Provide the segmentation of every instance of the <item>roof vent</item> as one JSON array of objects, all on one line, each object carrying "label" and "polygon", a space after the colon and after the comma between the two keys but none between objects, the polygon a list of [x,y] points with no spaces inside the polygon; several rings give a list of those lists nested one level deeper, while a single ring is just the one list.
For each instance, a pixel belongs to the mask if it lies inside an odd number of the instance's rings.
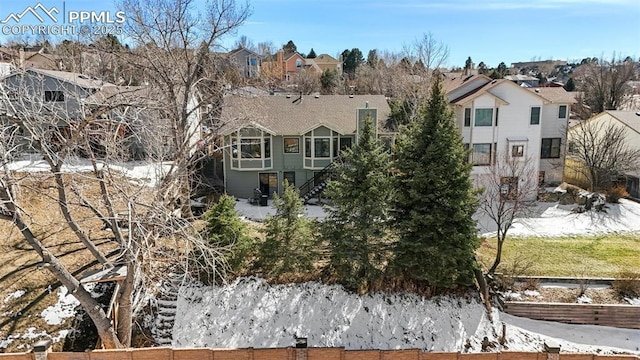
[{"label": "roof vent", "polygon": [[317,100],[320,96],[319,94],[315,94],[314,96]]},{"label": "roof vent", "polygon": [[537,87],[534,91],[537,93],[541,92],[540,91],[539,87],[538,89]]},{"label": "roof vent", "polygon": [[636,116],[640,116],[640,112],[636,112],[635,114]]},{"label": "roof vent", "polygon": [[354,98],[354,96],[355,95],[351,94],[350,93],[349,98]]},{"label": "roof vent", "polygon": [[286,94],[286,98],[288,99],[291,98],[291,94]]}]

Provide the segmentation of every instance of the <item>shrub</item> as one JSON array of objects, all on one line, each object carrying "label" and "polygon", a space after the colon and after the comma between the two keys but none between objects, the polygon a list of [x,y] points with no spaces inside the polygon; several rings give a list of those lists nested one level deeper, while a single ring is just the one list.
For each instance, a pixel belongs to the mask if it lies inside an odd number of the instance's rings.
[{"label": "shrub", "polygon": [[620,199],[629,196],[629,194],[626,190],[626,188],[622,185],[616,185],[609,189],[606,193],[606,201],[609,203],[618,203]]},{"label": "shrub", "polygon": [[541,281],[537,278],[527,278],[524,280],[524,284],[523,286],[524,290],[537,290],[539,286],[540,282]]},{"label": "shrub", "polygon": [[640,272],[628,271],[623,271],[618,274],[617,278],[614,282],[612,286],[615,292],[621,297],[636,297],[640,296]]}]

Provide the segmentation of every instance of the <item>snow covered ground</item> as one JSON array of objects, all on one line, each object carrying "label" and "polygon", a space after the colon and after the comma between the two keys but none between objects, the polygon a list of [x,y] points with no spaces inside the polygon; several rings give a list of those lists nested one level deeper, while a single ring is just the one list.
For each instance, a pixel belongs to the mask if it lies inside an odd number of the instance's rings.
[{"label": "snow covered ground", "polygon": [[[309,346],[344,347],[348,349],[392,349],[415,348],[431,351],[481,351],[481,340],[486,336],[497,345],[493,350],[541,351],[545,340],[552,339],[561,345],[563,351],[598,353],[633,352],[640,353],[640,331],[607,327],[558,324],[519,318],[495,311],[492,322],[487,319],[483,305],[473,300],[442,298],[427,300],[414,294],[373,294],[362,296],[346,292],[339,286],[331,286],[313,282],[294,285],[270,285],[258,278],[242,278],[227,286],[184,288],[178,300],[173,345],[177,347],[285,347],[294,345],[294,336],[307,337]],[[503,348],[497,343],[502,331],[502,321],[507,325],[506,344]],[[465,350],[467,343],[471,348]]]},{"label": "snow covered ground", "polygon": [[[624,233],[629,232],[640,232],[640,204],[629,200],[621,199],[619,204],[606,204],[606,212],[589,211],[582,213],[574,213],[570,211],[578,205],[560,205],[556,203],[537,203],[533,217],[516,219],[509,231],[509,236],[546,236],[553,237],[575,235],[595,235],[616,232]],[[485,236],[491,236],[496,229],[494,224],[480,214],[476,214],[480,231]]]},{"label": "snow covered ground", "polygon": [[[156,162],[131,161],[114,164],[110,164],[111,169],[121,172],[124,175],[142,185],[150,186],[154,186],[170,168],[171,163],[165,162],[162,163]],[[16,171],[27,172],[41,172],[50,171],[49,165],[44,161],[40,155],[35,154],[25,156],[19,160],[12,162],[8,164],[9,169]],[[68,158],[65,162],[61,170],[66,173],[83,172],[88,172],[93,171],[92,165],[88,159],[80,158]]]}]

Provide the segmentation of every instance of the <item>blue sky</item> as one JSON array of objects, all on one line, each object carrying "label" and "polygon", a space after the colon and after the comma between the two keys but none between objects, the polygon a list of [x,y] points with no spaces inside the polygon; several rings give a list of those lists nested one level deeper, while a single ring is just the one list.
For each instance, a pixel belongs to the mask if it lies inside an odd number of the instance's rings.
[{"label": "blue sky", "polygon": [[[292,39],[300,52],[307,53],[312,47],[317,54],[326,53],[334,56],[346,49],[359,48],[365,56],[370,49],[401,51],[403,46],[428,33],[448,46],[450,50],[448,66],[463,66],[467,56],[471,56],[476,64],[483,60],[488,66],[496,66],[501,61],[507,63],[537,59],[555,59],[570,60],[588,57],[609,57],[614,53],[640,58],[640,0],[383,0],[250,0],[252,14],[246,23],[237,30],[236,37],[245,35],[254,43],[270,41],[279,46]],[[99,2],[93,0],[66,0],[66,7],[93,10],[117,10],[111,1]],[[11,4],[4,0],[0,6],[0,18],[11,12],[20,12],[28,5],[35,5],[36,1],[18,1]],[[41,0],[44,5],[60,7],[61,0]],[[235,37],[226,39],[224,45],[231,47],[235,41]],[[7,38],[0,35],[0,41]]]}]

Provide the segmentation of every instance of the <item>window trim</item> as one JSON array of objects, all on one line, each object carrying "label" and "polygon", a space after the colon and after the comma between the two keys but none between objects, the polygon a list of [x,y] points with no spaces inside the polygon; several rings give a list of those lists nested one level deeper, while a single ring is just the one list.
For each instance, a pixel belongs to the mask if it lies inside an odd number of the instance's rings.
[{"label": "window trim", "polygon": [[[540,125],[541,117],[541,107],[539,106],[532,106],[530,109],[530,125]],[[537,109],[537,118],[535,122],[534,121],[534,109]]]},{"label": "window trim", "polygon": [[[347,135],[343,135],[327,127],[323,127],[331,132],[329,135],[316,135],[317,127],[303,135],[304,141],[303,140],[304,145],[303,168],[308,169],[323,169],[327,164],[316,165],[316,161],[326,162],[327,160],[332,161],[340,154],[335,151],[334,147],[337,146],[339,150],[341,144],[340,139],[342,137],[347,137]],[[327,139],[329,144],[329,156],[325,157],[320,157],[316,156],[316,141],[321,139]],[[337,138],[337,143],[333,141]],[[311,165],[307,165],[309,161]]]},{"label": "window trim", "polygon": [[[259,128],[249,127],[245,127],[234,132],[228,135],[228,140],[229,148],[230,168],[236,170],[242,170],[248,171],[259,170],[268,170],[273,168],[273,161],[272,157],[273,151],[273,135]],[[244,157],[242,149],[244,140],[260,140],[260,157]],[[250,128],[260,132],[260,136],[253,135],[249,136],[241,136],[241,130]],[[260,161],[260,166],[249,166],[249,164],[254,164]]]},{"label": "window trim", "polygon": [[523,144],[513,144],[515,145],[511,145],[511,157],[524,157],[524,151],[525,145]]},{"label": "window trim", "polygon": [[[300,138],[298,137],[283,137],[283,153],[286,154],[299,154],[300,152]],[[295,140],[296,145],[295,146],[296,151],[288,151],[287,140]]]},{"label": "window trim", "polygon": [[464,108],[464,123],[464,127],[470,127],[471,125],[471,108]]},{"label": "window trim", "polygon": [[[566,105],[559,105],[558,108],[558,119],[566,119],[567,117],[568,110],[568,106]],[[564,111],[562,113],[561,111],[564,107]]]},{"label": "window trim", "polygon": [[[493,116],[494,118],[494,108],[475,108],[473,121],[474,127],[488,127],[493,126],[494,121]],[[478,124],[478,112],[481,111],[487,111],[488,109],[491,113],[488,124],[484,124],[482,125]]]},{"label": "window trim", "polygon": [[[477,143],[471,145],[472,152],[471,153],[471,161],[474,167],[475,166],[490,166],[492,163],[492,157],[493,145],[490,143]],[[486,162],[478,163],[475,154],[477,153],[476,150],[476,146],[484,146],[488,147],[489,150],[488,154],[488,158]]]},{"label": "window trim", "polygon": [[[540,158],[543,159],[557,159],[561,157],[562,150],[561,148],[562,142],[562,138],[558,137],[554,138],[542,138],[541,141],[541,147]],[[553,152],[554,146],[553,147],[554,140],[557,140],[557,156],[554,156]],[[549,143],[548,148],[548,154],[549,155],[545,156],[545,142]]]}]

